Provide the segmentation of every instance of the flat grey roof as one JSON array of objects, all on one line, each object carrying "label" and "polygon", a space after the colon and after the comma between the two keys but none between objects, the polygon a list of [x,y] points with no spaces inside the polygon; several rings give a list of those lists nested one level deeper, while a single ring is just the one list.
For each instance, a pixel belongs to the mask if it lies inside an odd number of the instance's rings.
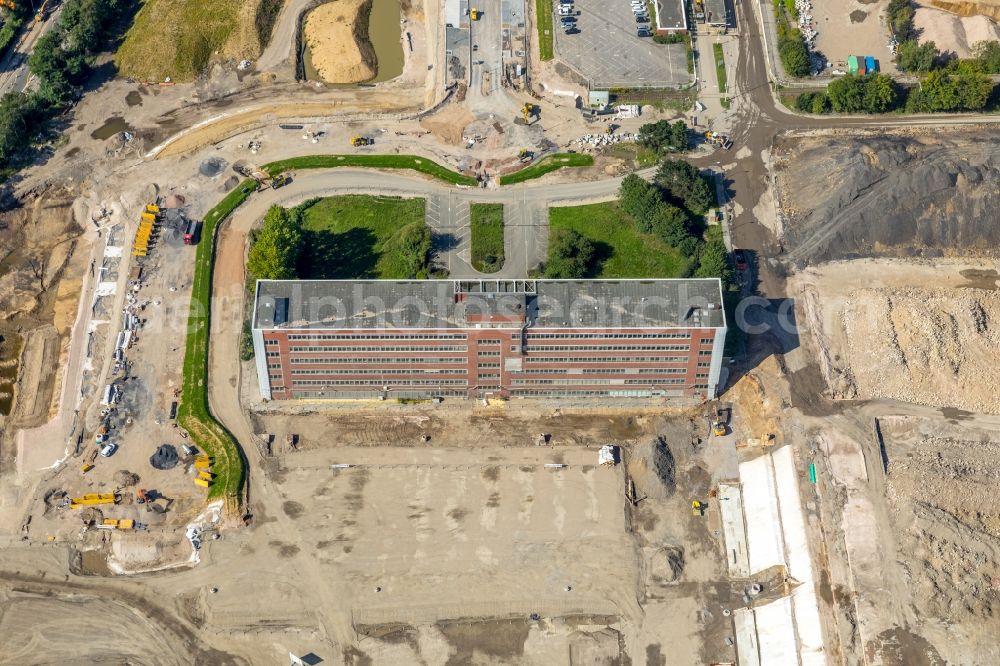
[{"label": "flat grey roof", "polygon": [[657,28],[664,29],[687,30],[684,0],[656,0]]},{"label": "flat grey roof", "polygon": [[257,281],[253,327],[264,330],[317,329],[519,328],[526,324],[533,328],[717,328],[725,326],[720,279],[641,280],[564,280],[482,281],[482,288],[469,289],[470,281],[446,280],[319,280]]},{"label": "flat grey roof", "polygon": [[706,21],[711,25],[727,26],[730,25],[729,21],[728,10],[729,3],[725,0],[705,0]]}]

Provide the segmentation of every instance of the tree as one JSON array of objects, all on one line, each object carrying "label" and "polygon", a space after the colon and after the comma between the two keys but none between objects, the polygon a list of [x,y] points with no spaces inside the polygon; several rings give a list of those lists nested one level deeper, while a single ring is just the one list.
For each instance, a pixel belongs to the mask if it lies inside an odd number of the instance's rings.
[{"label": "tree", "polygon": [[630,174],[623,179],[619,189],[619,207],[634,219],[644,231],[649,232],[649,221],[655,210],[662,200],[661,195],[655,186],[634,174]]},{"label": "tree", "polygon": [[815,114],[824,114],[829,112],[830,108],[830,102],[828,96],[823,93],[815,93],[812,100],[811,112]]},{"label": "tree", "polygon": [[8,93],[0,99],[0,162],[9,163],[13,156],[25,148],[28,144],[34,131],[33,124],[36,114],[36,106],[32,97],[23,93]]},{"label": "tree", "polygon": [[301,250],[302,242],[301,224],[298,216],[277,205],[270,208],[265,216],[261,229],[253,235],[252,242],[247,261],[247,271],[251,280],[264,279],[293,279],[297,277],[296,264]]},{"label": "tree", "polygon": [[934,111],[976,111],[984,109],[994,86],[990,77],[976,70],[974,66],[960,62],[956,67],[946,70],[936,70],[929,73],[920,83],[920,95],[914,105],[919,103],[921,110]]},{"label": "tree", "polygon": [[688,150],[689,146],[688,128],[682,119],[671,123],[666,120],[661,120],[654,123],[648,123],[641,126],[638,135],[638,141],[640,145],[654,150],[659,153],[664,152],[682,152]]},{"label": "tree", "polygon": [[691,237],[687,215],[677,207],[661,201],[649,219],[649,232],[655,235],[668,244],[677,247],[687,239]]},{"label": "tree", "polygon": [[840,113],[855,113],[863,110],[864,90],[864,85],[861,78],[853,75],[849,75],[830,81],[827,92],[833,111]]},{"label": "tree", "polygon": [[941,55],[934,41],[919,43],[915,38],[899,43],[896,54],[896,63],[901,71],[923,73],[935,68]]},{"label": "tree", "polygon": [[574,230],[562,228],[556,228],[550,233],[548,255],[544,272],[546,278],[561,279],[584,278],[590,273],[595,256],[595,248],[590,241]]},{"label": "tree", "polygon": [[665,160],[660,166],[655,177],[655,182],[661,189],[671,203],[682,205],[692,216],[697,217],[703,216],[714,201],[711,189],[706,179],[702,177],[698,169],[692,165],[682,160]]},{"label": "tree", "polygon": [[717,277],[721,279],[725,290],[732,284],[733,277],[728,258],[728,252],[720,234],[713,234],[705,243],[702,248],[699,260],[699,265],[695,273],[696,277],[706,278]]},{"label": "tree", "polygon": [[427,277],[427,267],[432,246],[432,237],[430,229],[424,221],[417,221],[402,227],[394,236],[391,242],[391,249],[400,256],[407,269],[407,279],[422,279]]},{"label": "tree", "polygon": [[1000,42],[996,41],[980,41],[973,45],[971,51],[973,57],[979,64],[981,71],[987,74],[1000,74]]},{"label": "tree", "polygon": [[901,42],[917,38],[913,26],[913,20],[915,12],[909,0],[890,0],[886,10],[890,24],[897,39]]},{"label": "tree", "polygon": [[895,106],[897,95],[897,88],[894,80],[889,75],[877,73],[866,76],[863,82],[863,106],[865,111],[869,113],[884,113]]},{"label": "tree", "polygon": [[810,73],[811,65],[808,50],[804,39],[799,29],[787,28],[779,30],[778,47],[779,54],[784,70],[789,76],[798,77],[804,77]]}]

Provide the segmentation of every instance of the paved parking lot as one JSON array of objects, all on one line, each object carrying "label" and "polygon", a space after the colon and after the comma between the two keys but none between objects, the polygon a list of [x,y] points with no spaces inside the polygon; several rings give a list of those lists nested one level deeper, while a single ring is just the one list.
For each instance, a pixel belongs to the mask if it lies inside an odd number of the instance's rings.
[{"label": "paved parking lot", "polygon": [[684,85],[689,81],[684,44],[663,45],[654,43],[651,38],[636,37],[636,24],[628,0],[576,0],[578,34],[566,35],[561,31],[557,9],[554,20],[556,54],[590,81],[591,88],[623,87],[635,86],[664,87]]}]

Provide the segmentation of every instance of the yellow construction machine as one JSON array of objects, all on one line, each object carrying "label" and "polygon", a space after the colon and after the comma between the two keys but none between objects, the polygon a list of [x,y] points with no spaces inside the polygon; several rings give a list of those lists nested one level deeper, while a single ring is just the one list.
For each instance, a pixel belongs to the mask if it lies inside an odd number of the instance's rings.
[{"label": "yellow construction machine", "polygon": [[350,141],[351,145],[355,147],[366,146],[374,144],[374,140],[372,138],[359,135],[355,135]]},{"label": "yellow construction machine", "polygon": [[480,17],[480,13],[478,9],[473,7],[470,11],[470,17],[471,21],[478,21]]},{"label": "yellow construction machine", "polygon": [[693,515],[698,516],[704,516],[705,512],[707,508],[707,503],[697,500],[692,500],[692,511]]},{"label": "yellow construction machine", "polygon": [[89,506],[111,504],[117,504],[120,500],[120,496],[114,493],[93,493],[70,499],[70,508],[74,509],[78,509],[84,506]]}]

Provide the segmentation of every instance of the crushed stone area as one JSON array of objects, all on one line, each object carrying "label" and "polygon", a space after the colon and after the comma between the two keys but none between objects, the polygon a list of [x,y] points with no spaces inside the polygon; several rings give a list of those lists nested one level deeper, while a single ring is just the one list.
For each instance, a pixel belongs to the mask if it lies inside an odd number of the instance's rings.
[{"label": "crushed stone area", "polygon": [[839,363],[846,381],[841,388],[846,397],[891,398],[912,403],[964,409],[977,412],[1000,413],[1000,396],[992,387],[992,360],[1000,343],[1000,296],[996,292],[974,289],[941,290],[912,288],[908,289],[861,289],[849,296],[842,317],[847,344],[846,357]]}]

